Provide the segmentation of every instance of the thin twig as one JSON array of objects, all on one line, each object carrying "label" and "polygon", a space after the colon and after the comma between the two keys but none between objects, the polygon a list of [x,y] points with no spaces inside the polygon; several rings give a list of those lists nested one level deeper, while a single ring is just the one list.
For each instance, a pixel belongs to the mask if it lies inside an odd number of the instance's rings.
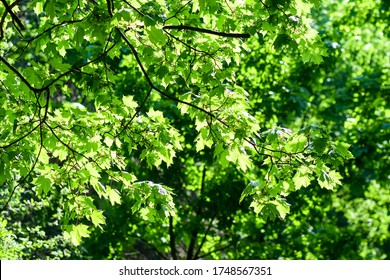
[{"label": "thin twig", "polygon": [[175,36],[169,32],[165,30],[163,30],[167,35],[171,37],[177,41],[181,43],[191,50],[193,50],[195,52],[202,53],[206,55],[212,57],[210,58],[214,59],[212,54],[209,53],[205,51],[196,49],[196,48],[188,44],[179,38]]},{"label": "thin twig", "polygon": [[[48,111],[50,95],[50,91],[48,89],[47,91],[45,108],[44,116],[42,118],[39,113],[40,120],[40,123],[31,131],[27,134],[17,140],[19,141],[31,134],[38,126],[40,129],[40,146],[34,162],[28,173],[21,179],[17,185],[13,187],[12,192],[11,192],[9,197],[5,204],[3,205],[2,210],[5,210],[12,198],[17,188],[28,178],[35,168],[36,165],[39,159],[43,146],[44,148],[43,141],[43,124],[46,120]],[[16,143],[14,142],[15,143],[11,143],[11,145]]]},{"label": "thin twig", "polygon": [[117,135],[113,138],[117,138],[120,134],[124,133],[122,132],[128,128],[128,127],[144,106],[152,91],[152,88],[150,88],[150,89],[140,106],[138,107],[136,111],[130,119],[123,127],[119,133],[117,133]]},{"label": "thin twig", "polygon": [[2,61],[11,71],[15,73],[28,88],[35,93],[39,93],[43,91],[45,89],[39,89],[32,86],[17,69],[10,64],[1,56],[0,57],[0,61]]},{"label": "thin twig", "polygon": [[81,22],[85,19],[83,18],[84,19],[76,20],[67,20],[60,22],[62,23],[55,24],[47,29],[43,31],[39,34],[27,40],[27,43],[23,48],[19,57],[21,56],[29,45],[31,43],[35,40],[42,36],[46,33],[51,31],[55,28],[60,26],[62,27],[66,24],[71,24]]},{"label": "thin twig", "polygon": [[190,0],[176,11],[175,14],[164,20],[164,25],[165,23],[166,22],[173,18],[177,18],[176,17],[186,6],[192,2],[192,0]]},{"label": "thin twig", "polygon": [[224,246],[209,252],[198,257],[198,259],[200,259],[212,254],[216,252],[224,250],[232,246],[232,244],[230,244],[225,246]]},{"label": "thin twig", "polygon": [[199,257],[199,255],[208,235],[211,229],[213,223],[216,217],[217,213],[218,212],[215,212],[205,232],[201,242],[199,246],[198,247],[197,252],[195,254],[194,259],[198,259]]},{"label": "thin twig", "polygon": [[140,10],[136,8],[127,1],[125,0],[121,0],[124,2],[128,5],[135,11],[140,15],[143,17],[146,15],[140,11]]}]

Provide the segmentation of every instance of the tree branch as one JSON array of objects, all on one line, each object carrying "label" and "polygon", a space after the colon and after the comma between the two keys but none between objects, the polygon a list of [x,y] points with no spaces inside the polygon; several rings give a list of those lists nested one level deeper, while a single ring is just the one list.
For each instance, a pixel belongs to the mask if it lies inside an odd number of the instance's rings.
[{"label": "tree branch", "polygon": [[15,140],[8,144],[3,146],[0,146],[0,149],[6,149],[11,146],[22,140],[32,134],[41,124],[40,122],[38,125],[37,125],[32,129],[24,135]]},{"label": "tree branch", "polygon": [[172,259],[177,260],[177,254],[175,240],[175,236],[173,224],[173,217],[171,216],[169,216],[169,228],[170,244]]},{"label": "tree branch", "polygon": [[39,89],[32,86],[17,69],[10,64],[1,56],[0,57],[0,61],[1,61],[13,72],[14,72],[29,89],[35,93],[39,93],[43,91],[45,89]]},{"label": "tree branch", "polygon": [[18,184],[14,187],[13,188],[11,193],[8,199],[4,205],[3,204],[2,210],[5,210],[12,198],[17,188],[28,178],[35,168],[36,165],[39,159],[43,146],[44,148],[43,141],[43,124],[45,121],[47,117],[49,102],[50,95],[50,91],[48,89],[47,91],[46,100],[44,115],[42,118],[39,112],[40,119],[39,120],[39,124],[28,133],[15,141],[8,145],[7,144],[8,147],[23,139],[32,133],[39,127],[40,129],[40,146],[35,160],[32,166],[27,174],[21,179],[20,179]]},{"label": "tree branch", "polygon": [[212,30],[190,26],[184,25],[173,25],[171,26],[165,26],[164,25],[163,30],[180,30],[178,31],[185,30],[189,30],[202,33],[206,33],[209,34],[223,37],[238,38],[250,38],[250,34],[244,33],[230,33],[220,32]]},{"label": "tree branch", "polygon": [[202,220],[201,216],[202,214],[202,200],[204,196],[204,191],[206,183],[206,167],[204,164],[203,168],[202,175],[201,187],[199,197],[196,205],[195,214],[198,221],[199,219],[199,226],[195,228],[194,229],[191,234],[191,238],[189,246],[187,253],[187,259],[195,259],[196,254],[194,254],[196,242],[199,234],[199,230]]},{"label": "tree branch", "polygon": [[[3,4],[5,8],[6,9],[5,14],[8,13],[10,14],[13,20],[14,21],[15,21],[21,30],[25,30],[25,28],[21,21],[20,20],[15,14],[12,10],[12,9],[5,0],[0,0]],[[14,4],[17,3],[16,1]]]},{"label": "tree branch", "polygon": [[203,112],[207,115],[217,120],[227,127],[229,126],[226,122],[216,117],[215,115],[208,111],[202,108],[188,102],[179,99],[166,93],[154,85],[148,74],[145,69],[140,59],[137,51],[133,45],[130,42],[122,31],[118,28],[116,28],[116,29],[120,35],[129,47],[131,50],[146,80],[150,87],[158,92],[164,96],[170,99],[179,103],[185,104],[191,107]]},{"label": "tree branch", "polygon": [[[162,259],[167,259],[166,256],[157,249],[156,246],[153,245],[149,243],[147,239],[140,237],[141,236],[131,234],[130,236],[129,234],[130,237],[140,240],[146,244],[153,250],[154,250],[157,255]],[[141,254],[144,252],[140,252]]]},{"label": "tree branch", "polygon": [[194,256],[194,252],[196,240],[197,240],[198,232],[198,228],[196,228],[192,231],[191,236],[190,243],[188,248],[187,255],[187,260],[192,260]]},{"label": "tree branch", "polygon": [[217,213],[215,212],[207,228],[205,233],[199,246],[198,247],[197,252],[195,254],[194,259],[198,259],[199,257],[199,255],[201,251],[201,249],[203,246],[209,233],[213,223],[216,217]]},{"label": "tree branch", "polygon": [[121,0],[124,2],[128,5],[141,16],[143,17],[146,15],[140,11],[140,10],[136,8],[127,1],[125,0]]},{"label": "tree branch", "polygon": [[69,70],[59,75],[54,79],[51,81],[46,85],[40,89],[38,90],[40,91],[48,89],[51,86],[56,82],[65,76],[66,76],[74,72],[81,71],[79,70],[86,66],[97,61],[103,57],[105,55],[112,49],[113,49],[116,44],[115,42],[112,46],[95,58],[91,60],[76,68],[72,69]]},{"label": "tree branch", "polygon": [[188,44],[179,38],[175,36],[169,32],[165,30],[163,30],[167,35],[171,37],[177,41],[181,43],[191,50],[195,52],[202,53],[208,56],[209,56],[213,59],[214,59],[212,54],[209,53],[205,51],[196,49],[196,48]]},{"label": "tree branch", "polygon": [[112,0],[106,0],[108,13],[109,13],[110,17],[113,17],[112,11],[113,13],[113,8],[111,4],[112,4],[111,1]]}]

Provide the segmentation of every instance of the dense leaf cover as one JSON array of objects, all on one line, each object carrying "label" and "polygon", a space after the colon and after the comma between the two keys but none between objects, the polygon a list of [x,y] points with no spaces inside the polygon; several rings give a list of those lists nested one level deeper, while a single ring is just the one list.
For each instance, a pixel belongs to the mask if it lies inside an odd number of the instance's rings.
[{"label": "dense leaf cover", "polygon": [[147,1],[103,0],[87,1],[2,1],[0,31],[0,175],[2,216],[1,241],[14,248],[1,258],[153,258],[170,259],[229,258],[384,258],[389,257],[388,168],[389,69],[388,4],[377,1],[329,2],[322,8],[319,1]]}]

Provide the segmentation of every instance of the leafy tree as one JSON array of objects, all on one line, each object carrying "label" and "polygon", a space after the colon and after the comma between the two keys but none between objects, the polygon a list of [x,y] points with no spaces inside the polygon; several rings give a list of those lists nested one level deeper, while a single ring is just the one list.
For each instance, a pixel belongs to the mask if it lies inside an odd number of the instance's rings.
[{"label": "leafy tree", "polygon": [[[389,7],[386,1],[324,1],[324,6],[314,16],[317,29],[320,33],[328,49],[328,55],[319,66],[303,64],[294,59],[264,50],[263,43],[254,45],[260,55],[249,57],[243,65],[241,80],[245,88],[253,89],[249,91],[258,107],[265,109],[257,113],[262,117],[288,127],[301,126],[314,121],[320,121],[339,139],[351,144],[351,149],[355,159],[342,166],[341,173],[344,178],[342,187],[338,187],[334,193],[326,193],[316,188],[305,188],[289,197],[289,201],[292,205],[292,215],[284,222],[276,224],[267,224],[261,229],[267,241],[249,243],[255,252],[268,252],[262,256],[266,258],[317,259],[389,259],[389,222],[388,218],[389,178],[386,174],[389,168],[388,149],[389,92],[388,82],[389,78],[389,40],[388,25]],[[277,59],[283,63],[266,63]],[[274,80],[275,84],[267,84],[266,80]],[[251,80],[246,73],[251,73]]]},{"label": "leafy tree", "polygon": [[[329,190],[341,183],[341,176],[336,169],[352,157],[347,144],[331,138],[326,128],[310,122],[304,126],[293,122],[294,114],[289,115],[284,123],[272,122],[278,114],[264,114],[274,106],[259,107],[261,97],[251,93],[239,73],[247,59],[260,55],[280,56],[281,61],[295,61],[298,53],[303,62],[321,63],[326,50],[317,31],[312,28],[309,13],[312,6],[318,7],[318,1],[133,1],[22,1],[9,2],[2,0],[0,35],[0,78],[1,82],[0,175],[3,214],[11,219],[11,206],[20,201],[26,204],[26,196],[53,202],[54,219],[61,221],[65,235],[74,245],[79,245],[83,237],[102,235],[100,229],[107,228],[108,235],[135,236],[126,246],[155,247],[158,257],[177,258],[227,257],[236,257],[246,233],[237,228],[238,221],[258,228],[268,220],[284,219],[291,209],[286,199],[290,193],[313,184]],[[118,243],[108,243],[99,256],[124,257],[128,249]],[[133,223],[129,228],[114,227],[117,222]],[[274,85],[275,78],[263,81],[265,87]],[[248,213],[249,206],[262,220]],[[68,254],[57,253],[58,257],[72,257]],[[146,235],[140,240],[139,231]],[[64,253],[68,245],[64,242]],[[122,218],[115,217],[119,212]]]}]

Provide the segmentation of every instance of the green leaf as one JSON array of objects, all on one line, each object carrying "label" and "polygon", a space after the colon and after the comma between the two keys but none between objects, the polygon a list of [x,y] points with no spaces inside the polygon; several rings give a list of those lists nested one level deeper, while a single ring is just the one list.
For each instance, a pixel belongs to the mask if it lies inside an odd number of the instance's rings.
[{"label": "green leaf", "polygon": [[307,139],[304,135],[300,134],[298,135],[293,137],[291,141],[290,141],[286,144],[286,148],[287,152],[289,152],[296,153],[301,152],[304,150],[307,143]]},{"label": "green leaf", "polygon": [[66,148],[62,147],[60,147],[58,148],[57,149],[53,151],[53,156],[58,158],[61,161],[67,160],[66,159],[68,155]]},{"label": "green leaf", "polygon": [[137,108],[138,104],[138,103],[133,100],[134,98],[134,96],[130,95],[128,96],[124,96],[122,97],[123,103],[125,106],[133,109]]},{"label": "green leaf", "polygon": [[309,186],[311,181],[310,177],[307,175],[302,175],[299,171],[293,178],[293,180],[295,187],[296,190],[300,189],[302,186],[305,187]]},{"label": "green leaf", "polygon": [[328,142],[329,141],[325,138],[318,138],[314,140],[312,144],[314,149],[317,153],[322,154],[324,153],[326,148],[327,148]]},{"label": "green leaf", "polygon": [[286,34],[279,34],[275,40],[274,42],[274,46],[276,50],[280,50],[283,46],[288,45],[290,44],[291,40],[291,38]]},{"label": "green leaf", "polygon": [[311,1],[314,5],[316,9],[317,8],[318,10],[319,6],[320,8],[321,2],[320,0],[311,0],[310,3]]},{"label": "green leaf", "polygon": [[328,173],[331,181],[338,185],[342,185],[342,184],[340,180],[344,178],[340,175],[340,173],[334,170],[332,170]]},{"label": "green leaf", "polygon": [[281,219],[285,219],[286,215],[290,213],[290,205],[284,200],[278,200],[273,202],[276,206],[276,208],[279,214],[279,216]]},{"label": "green leaf", "polygon": [[64,234],[65,234],[65,238],[70,239],[73,245],[77,246],[80,245],[81,241],[83,237],[89,237],[89,233],[88,226],[87,226],[83,224],[80,224],[76,225],[71,225]]},{"label": "green leaf", "polygon": [[337,143],[335,148],[336,152],[342,156],[342,157],[346,159],[350,159],[354,158],[352,154],[348,149],[350,146],[351,145],[344,143],[341,142]]},{"label": "green leaf", "polygon": [[200,0],[196,2],[200,3],[199,4],[199,6],[200,12],[204,12],[205,10],[206,4],[206,0]]},{"label": "green leaf", "polygon": [[43,195],[41,194],[47,195],[51,188],[52,183],[51,180],[41,175],[42,176],[40,176],[33,180],[33,182],[36,186],[36,191],[38,195]]},{"label": "green leaf", "polygon": [[276,206],[273,201],[270,203],[266,203],[262,209],[261,210],[261,216],[266,222],[268,219],[274,221],[279,215],[279,211],[278,211]]},{"label": "green leaf", "polygon": [[66,53],[66,51],[65,46],[63,46],[58,49],[59,54],[63,57],[65,57]]},{"label": "green leaf", "polygon": [[251,168],[252,164],[252,161],[249,155],[245,154],[241,154],[238,158],[237,164],[238,162],[238,167],[244,172],[245,172],[249,169],[247,168]]},{"label": "green leaf", "polygon": [[87,169],[90,174],[90,175],[96,177],[96,178],[100,178],[101,177],[99,172],[95,166],[91,163],[89,163],[85,165],[86,171]]},{"label": "green leaf", "polygon": [[256,201],[252,201],[251,205],[249,206],[252,207],[255,214],[258,215],[262,212],[265,205],[266,204],[260,203],[259,203]]},{"label": "green leaf", "polygon": [[107,190],[108,197],[110,201],[111,205],[117,204],[121,204],[121,199],[119,191],[115,189],[111,189],[111,188]]},{"label": "green leaf", "polygon": [[260,182],[253,180],[246,186],[246,187],[243,191],[240,197],[239,203],[241,203],[245,197],[247,197],[249,195],[256,193],[256,192],[259,188],[260,191],[262,188],[258,186],[260,186]]},{"label": "green leaf", "polygon": [[102,211],[98,210],[94,210],[91,215],[91,220],[94,225],[97,226],[101,227],[102,224],[105,224],[105,218]]},{"label": "green leaf", "polygon": [[38,15],[40,15],[43,11],[43,3],[41,2],[37,2],[39,3],[36,3],[34,10],[34,12]]},{"label": "green leaf", "polygon": [[157,29],[155,26],[151,26],[150,30],[148,31],[149,37],[152,43],[156,45],[165,45],[167,41],[167,38],[163,31],[161,29]]},{"label": "green leaf", "polygon": [[337,184],[340,185],[341,185],[341,183],[340,179],[342,179],[342,176],[337,172],[333,170],[328,172],[322,170],[321,174],[317,180],[319,184],[322,188],[327,188],[325,189],[332,190]]},{"label": "green leaf", "polygon": [[109,147],[111,147],[114,141],[111,137],[106,137],[104,141],[105,144]]}]

